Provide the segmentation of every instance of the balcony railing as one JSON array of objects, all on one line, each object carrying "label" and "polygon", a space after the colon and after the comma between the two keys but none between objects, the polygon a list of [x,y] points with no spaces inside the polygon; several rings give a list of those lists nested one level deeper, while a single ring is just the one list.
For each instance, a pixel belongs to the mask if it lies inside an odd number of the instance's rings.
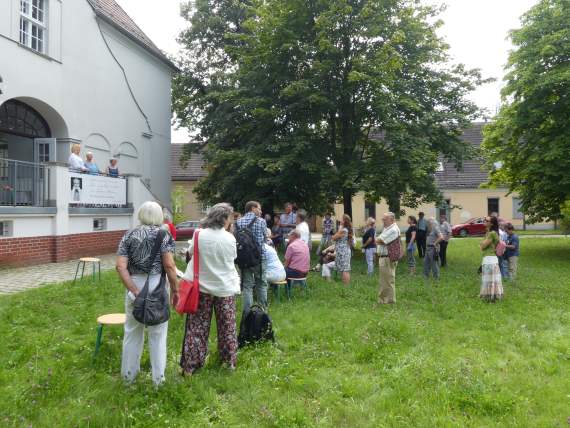
[{"label": "balcony railing", "polygon": [[45,207],[49,206],[50,197],[49,192],[50,181],[49,183],[50,172],[47,166],[41,164],[0,158],[0,206],[39,207]]}]

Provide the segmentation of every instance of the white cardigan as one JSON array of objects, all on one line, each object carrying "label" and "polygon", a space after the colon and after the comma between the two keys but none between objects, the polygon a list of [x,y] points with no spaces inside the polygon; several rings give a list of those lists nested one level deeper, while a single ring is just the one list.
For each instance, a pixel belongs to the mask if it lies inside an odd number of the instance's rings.
[{"label": "white cardigan", "polygon": [[[233,295],[240,294],[240,279],[234,263],[237,253],[236,241],[233,235],[223,229],[214,229],[208,228],[199,230],[198,240],[199,260],[199,275],[200,291],[213,296],[222,297],[228,297]],[[194,267],[194,262],[192,259],[188,264],[186,271],[183,278],[189,281],[193,281]],[[194,243],[194,239],[191,239],[188,251],[193,257]]]}]

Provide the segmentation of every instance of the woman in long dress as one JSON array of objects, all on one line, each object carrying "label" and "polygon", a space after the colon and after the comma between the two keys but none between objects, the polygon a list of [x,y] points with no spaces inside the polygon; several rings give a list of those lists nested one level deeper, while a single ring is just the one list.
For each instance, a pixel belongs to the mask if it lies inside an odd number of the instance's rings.
[{"label": "woman in long dress", "polygon": [[336,256],[336,270],[341,273],[342,281],[347,286],[350,282],[351,260],[353,239],[354,235],[350,216],[344,213],[340,226],[338,230],[332,238],[335,242]]},{"label": "woman in long dress", "polygon": [[486,218],[486,226],[487,232],[483,241],[481,241],[480,246],[483,256],[481,268],[482,281],[481,284],[480,297],[486,301],[493,302],[502,298],[503,294],[502,279],[499,265],[499,261],[495,251],[500,239],[498,221],[496,217],[492,216]]}]

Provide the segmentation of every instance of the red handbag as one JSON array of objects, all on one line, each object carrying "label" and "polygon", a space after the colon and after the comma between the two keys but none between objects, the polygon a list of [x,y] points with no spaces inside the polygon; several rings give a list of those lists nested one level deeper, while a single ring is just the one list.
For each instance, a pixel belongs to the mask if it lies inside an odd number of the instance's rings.
[{"label": "red handbag", "polygon": [[179,291],[179,299],[175,309],[179,314],[190,313],[194,313],[197,311],[199,302],[199,261],[198,240],[199,230],[195,230],[193,238],[194,242],[193,255],[193,279],[191,282],[185,279],[180,282]]}]

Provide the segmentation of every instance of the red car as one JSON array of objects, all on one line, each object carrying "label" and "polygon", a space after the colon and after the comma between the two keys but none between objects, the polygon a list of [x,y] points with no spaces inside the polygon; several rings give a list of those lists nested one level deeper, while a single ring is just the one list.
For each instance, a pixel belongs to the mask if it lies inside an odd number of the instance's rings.
[{"label": "red car", "polygon": [[462,224],[459,224],[452,227],[452,234],[454,237],[459,236],[463,237],[477,235],[485,235],[486,231],[485,217],[481,217],[479,218],[473,218]]},{"label": "red car", "polygon": [[199,226],[200,221],[186,221],[176,225],[176,240],[187,240],[192,239],[194,232]]}]

